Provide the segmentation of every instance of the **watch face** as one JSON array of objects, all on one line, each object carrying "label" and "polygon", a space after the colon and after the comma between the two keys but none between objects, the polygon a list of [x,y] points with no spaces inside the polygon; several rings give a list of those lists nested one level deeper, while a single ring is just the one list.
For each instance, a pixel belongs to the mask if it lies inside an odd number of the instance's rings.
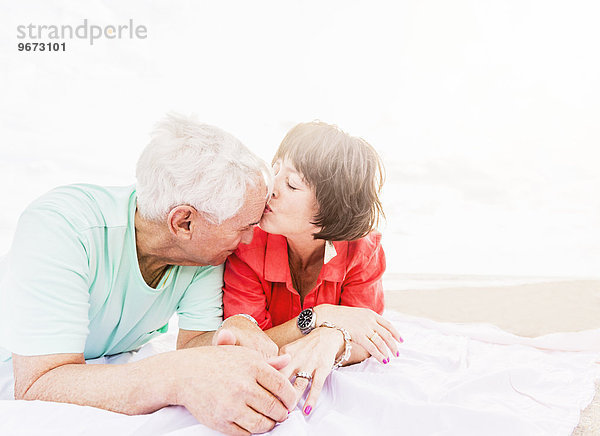
[{"label": "watch face", "polygon": [[298,320],[297,323],[298,327],[302,330],[304,330],[310,327],[311,325],[312,320],[313,316],[312,310],[308,309],[304,309],[298,316]]}]

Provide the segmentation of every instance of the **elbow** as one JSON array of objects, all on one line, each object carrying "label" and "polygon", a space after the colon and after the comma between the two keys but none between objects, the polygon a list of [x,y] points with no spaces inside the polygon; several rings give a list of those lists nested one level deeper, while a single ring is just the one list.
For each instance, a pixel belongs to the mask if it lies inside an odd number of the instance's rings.
[{"label": "elbow", "polygon": [[13,353],[14,396],[15,400],[42,400],[50,394],[55,386],[55,382],[52,375],[57,368],[61,368],[69,364],[85,364],[83,354],[63,354],[31,356],[24,356]]},{"label": "elbow", "polygon": [[14,400],[24,400],[28,401],[39,400],[43,400],[42,395],[43,389],[37,389],[36,384],[42,376],[35,378],[21,377],[15,376],[14,383]]},{"label": "elbow", "polygon": [[23,378],[15,376],[14,383],[14,400],[22,400],[31,401],[41,399],[39,395],[38,389],[34,389],[34,386],[39,378],[37,379],[31,379]]},{"label": "elbow", "polygon": [[37,399],[34,394],[30,392],[31,385],[26,387],[23,383],[19,383],[18,380],[15,380],[14,391],[14,399],[17,400],[35,400]]},{"label": "elbow", "polygon": [[31,401],[41,399],[39,396],[39,389],[35,389],[34,387],[40,377],[35,378],[33,377],[27,377],[19,376],[17,372],[14,377],[14,400],[24,400]]}]

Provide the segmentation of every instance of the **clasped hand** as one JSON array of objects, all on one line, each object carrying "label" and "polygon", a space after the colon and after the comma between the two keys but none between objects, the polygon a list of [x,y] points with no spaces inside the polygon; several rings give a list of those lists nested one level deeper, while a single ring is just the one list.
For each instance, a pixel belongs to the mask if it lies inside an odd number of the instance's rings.
[{"label": "clasped hand", "polygon": [[312,377],[312,385],[308,397],[303,406],[303,411],[306,416],[310,413],[317,401],[325,381],[331,370],[338,354],[343,353],[345,344],[342,333],[336,329],[323,327],[315,329],[309,334],[282,347],[279,351],[279,356],[272,356],[272,346],[277,347],[262,330],[252,325],[241,317],[237,322],[240,329],[233,327],[233,322],[216,332],[213,341],[213,345],[240,345],[258,350],[266,358],[267,363],[279,371],[285,379],[295,378],[293,386],[296,391],[296,397],[292,408],[296,406],[311,381],[307,377],[296,377],[297,372],[304,372]]},{"label": "clasped hand", "polygon": [[[288,380],[295,378],[293,385],[296,391],[295,408],[310,383],[310,391],[302,408],[304,415],[309,415],[317,402],[325,382],[336,360],[344,351],[345,344],[343,334],[336,328],[318,327],[309,334],[289,343],[277,351],[277,345],[257,326],[249,325],[250,321],[243,318],[229,321],[224,330],[216,333],[213,345],[241,345],[258,351],[266,360],[269,365],[276,369]],[[394,327],[387,319],[369,309],[334,305],[318,305],[315,309],[318,322],[327,321],[348,331],[352,339],[353,347],[353,357],[350,363],[359,362],[370,355],[386,365],[389,361],[389,350],[394,356],[399,356],[398,343],[404,342]]]},{"label": "clasped hand", "polygon": [[[291,362],[279,371],[288,379],[295,377],[293,385],[297,392],[297,402],[299,401],[312,379],[310,391],[302,409],[305,415],[309,415],[317,401],[327,377],[331,371],[337,356],[342,354],[344,350],[344,339],[342,334],[339,330],[325,327],[315,329],[309,334],[280,348],[280,355],[291,355]],[[296,375],[301,372],[301,376]]]}]

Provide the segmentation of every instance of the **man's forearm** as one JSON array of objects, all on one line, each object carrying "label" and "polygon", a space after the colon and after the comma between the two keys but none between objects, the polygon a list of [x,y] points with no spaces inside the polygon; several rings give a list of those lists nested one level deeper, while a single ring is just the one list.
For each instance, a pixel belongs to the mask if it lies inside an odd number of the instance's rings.
[{"label": "man's forearm", "polygon": [[51,401],[90,406],[130,415],[150,413],[168,405],[176,403],[175,379],[169,376],[170,372],[164,369],[173,367],[175,356],[171,351],[136,362],[118,365],[98,364],[66,364],[50,370],[37,379],[25,392],[16,392],[17,399]]},{"label": "man's forearm", "polygon": [[192,338],[192,339],[187,342],[183,344],[178,344],[177,349],[182,349],[212,345],[212,341],[215,333],[214,331],[210,331],[201,334]]},{"label": "man's forearm", "polygon": [[239,433],[240,426],[254,433],[263,433],[273,428],[276,422],[283,422],[294,405],[296,395],[293,387],[277,370],[277,366],[266,363],[257,352],[246,348],[226,345],[184,349],[161,354],[132,363],[120,365],[103,365],[85,364],[82,355],[62,354],[43,356],[23,356],[13,355],[17,399],[55,401],[90,406],[127,414],[139,414],[150,413],[166,405],[183,405],[199,422],[222,432]]}]

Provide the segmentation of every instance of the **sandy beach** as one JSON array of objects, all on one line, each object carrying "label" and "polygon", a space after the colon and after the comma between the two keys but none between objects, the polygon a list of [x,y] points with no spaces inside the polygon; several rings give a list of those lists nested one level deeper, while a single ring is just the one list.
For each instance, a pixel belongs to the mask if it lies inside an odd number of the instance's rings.
[{"label": "sandy beach", "polygon": [[490,323],[514,334],[531,337],[556,332],[567,332],[600,328],[600,280],[580,280],[525,284],[512,286],[460,287],[437,289],[422,289],[395,291],[390,289],[386,290],[386,307],[407,314],[430,318],[438,321],[457,322],[479,322]]},{"label": "sandy beach", "polygon": [[[446,322],[473,322],[493,324],[507,331],[518,335],[532,337],[555,332],[572,332],[600,328],[600,280],[572,280],[501,286],[491,286],[473,287],[465,286],[437,289],[414,289],[400,290],[386,289],[386,308],[408,314]],[[596,383],[596,397],[582,413],[579,425],[572,434],[575,436],[590,436],[600,434],[600,383]]]}]

